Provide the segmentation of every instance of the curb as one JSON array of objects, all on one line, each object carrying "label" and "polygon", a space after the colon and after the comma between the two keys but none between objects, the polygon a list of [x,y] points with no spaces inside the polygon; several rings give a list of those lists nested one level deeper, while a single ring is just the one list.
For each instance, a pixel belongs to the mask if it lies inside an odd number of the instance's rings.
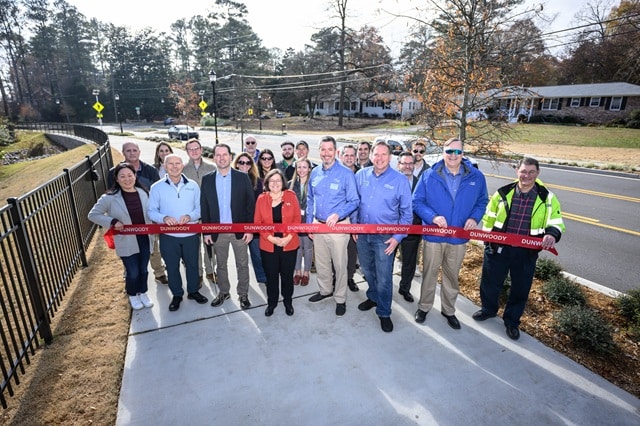
[{"label": "curb", "polygon": [[611,289],[599,284],[585,279],[561,270],[561,274],[567,278],[572,280],[582,285],[600,293],[613,298],[618,298],[625,295],[625,294],[616,290]]}]

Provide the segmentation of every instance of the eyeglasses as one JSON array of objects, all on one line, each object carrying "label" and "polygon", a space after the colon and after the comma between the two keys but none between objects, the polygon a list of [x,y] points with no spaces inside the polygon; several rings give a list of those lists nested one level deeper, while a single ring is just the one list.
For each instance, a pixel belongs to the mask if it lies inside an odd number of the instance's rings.
[{"label": "eyeglasses", "polygon": [[424,154],[425,152],[425,150],[420,150],[414,149],[413,152],[414,153]]},{"label": "eyeglasses", "polygon": [[273,157],[261,157],[260,160],[268,161],[272,161],[273,159]]},{"label": "eyeglasses", "polygon": [[245,144],[248,145],[255,145],[256,143],[256,141],[245,141]]},{"label": "eyeglasses", "polygon": [[249,161],[245,161],[241,160],[237,162],[237,165],[251,165],[251,162]]},{"label": "eyeglasses", "polygon": [[186,150],[190,152],[195,152],[200,150],[202,148],[198,147],[196,148],[190,148]]},{"label": "eyeglasses", "polygon": [[445,153],[449,155],[454,155],[452,154],[458,155],[460,155],[464,152],[462,150],[458,149],[448,149],[444,151],[446,152]]},{"label": "eyeglasses", "polygon": [[398,164],[404,166],[412,166],[415,164],[411,162],[406,162],[406,163],[399,162]]}]

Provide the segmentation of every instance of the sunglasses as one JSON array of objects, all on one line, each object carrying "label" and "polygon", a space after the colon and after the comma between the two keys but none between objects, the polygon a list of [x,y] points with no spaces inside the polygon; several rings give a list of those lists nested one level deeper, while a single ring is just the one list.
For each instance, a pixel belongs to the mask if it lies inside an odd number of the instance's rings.
[{"label": "sunglasses", "polygon": [[454,155],[452,154],[458,155],[460,155],[464,152],[462,150],[458,149],[448,149],[444,151],[446,152],[445,153],[449,155]]},{"label": "sunglasses", "polygon": [[414,150],[413,149],[413,153],[415,153],[424,154],[425,152],[425,150],[416,150],[418,149]]},{"label": "sunglasses", "polygon": [[241,160],[236,163],[239,165],[251,165],[251,162],[249,161],[245,161]]},{"label": "sunglasses", "polygon": [[248,145],[255,145],[256,143],[256,141],[246,141],[245,144]]},{"label": "sunglasses", "polygon": [[273,157],[261,157],[260,160],[268,161],[272,161],[273,159]]}]

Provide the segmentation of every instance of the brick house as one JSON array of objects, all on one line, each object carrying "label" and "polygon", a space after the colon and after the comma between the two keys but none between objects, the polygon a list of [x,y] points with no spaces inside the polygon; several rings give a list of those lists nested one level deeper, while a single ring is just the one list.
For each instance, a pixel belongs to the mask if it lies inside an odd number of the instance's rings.
[{"label": "brick house", "polygon": [[602,124],[617,119],[626,118],[633,109],[640,109],[640,86],[621,82],[582,84],[571,85],[532,87],[527,88],[515,87],[507,88],[497,91],[492,94],[494,113],[504,117],[511,121],[517,120],[518,116],[522,115],[530,122],[534,116],[543,116],[547,120],[554,117],[560,119],[566,117],[576,118],[584,122]]}]

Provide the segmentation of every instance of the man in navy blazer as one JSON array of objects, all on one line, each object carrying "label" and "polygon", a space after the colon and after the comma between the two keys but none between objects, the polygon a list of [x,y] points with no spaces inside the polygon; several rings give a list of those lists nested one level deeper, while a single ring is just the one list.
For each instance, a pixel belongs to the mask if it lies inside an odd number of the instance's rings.
[{"label": "man in navy blazer", "polygon": [[[219,144],[214,147],[214,161],[218,170],[208,174],[202,178],[201,192],[201,219],[203,224],[212,223],[224,224],[237,223],[253,223],[255,200],[254,192],[248,175],[231,168],[231,148],[225,144]],[[237,290],[241,308],[246,309],[251,306],[248,295],[250,277],[249,277],[248,254],[247,245],[252,241],[253,233],[228,233],[210,234],[204,233],[205,244],[213,244],[217,261],[218,289],[218,295],[210,304],[215,307],[223,304],[225,300],[230,298],[229,292],[230,288],[227,264],[230,244],[233,249],[236,261],[237,279]]]}]

